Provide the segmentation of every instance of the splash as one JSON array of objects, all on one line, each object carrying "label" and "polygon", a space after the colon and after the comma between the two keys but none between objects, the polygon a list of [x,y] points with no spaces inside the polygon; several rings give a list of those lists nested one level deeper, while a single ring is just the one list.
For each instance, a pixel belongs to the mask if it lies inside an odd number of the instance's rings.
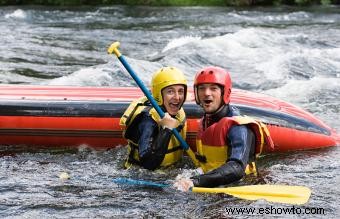
[{"label": "splash", "polygon": [[19,9],[15,10],[13,13],[7,14],[5,16],[6,19],[14,18],[19,19],[24,19],[28,16],[27,15],[23,10]]},{"label": "splash", "polygon": [[74,85],[78,86],[82,85],[91,86],[100,86],[109,85],[113,83],[113,79],[110,75],[109,71],[104,70],[106,69],[92,67],[91,68],[87,68],[81,69],[69,75],[65,76],[49,81],[48,85]]},{"label": "splash", "polygon": [[183,45],[187,44],[191,42],[196,42],[202,39],[200,38],[202,37],[185,36],[183,37],[182,37],[175,39],[171,40],[162,51],[163,52],[165,52],[171,49],[182,46]]},{"label": "splash", "polygon": [[[112,60],[106,64],[93,66],[89,67],[83,68],[68,75],[45,82],[42,84],[53,85],[83,86],[118,86],[127,87],[136,86],[135,82],[127,72],[125,68],[119,63]],[[153,63],[146,61],[129,58],[127,57],[128,62],[131,64],[138,75],[145,85],[149,86],[149,83],[151,79],[151,73],[154,72],[162,66],[157,63]]]}]

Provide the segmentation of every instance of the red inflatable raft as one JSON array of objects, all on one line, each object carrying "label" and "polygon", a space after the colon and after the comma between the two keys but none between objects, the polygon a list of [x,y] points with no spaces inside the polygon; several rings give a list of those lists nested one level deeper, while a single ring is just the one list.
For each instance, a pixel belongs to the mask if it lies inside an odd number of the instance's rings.
[{"label": "red inflatable raft", "polygon": [[[79,147],[84,145],[97,149],[111,148],[121,145],[126,145],[126,141],[122,137],[122,130],[119,124],[119,119],[131,101],[143,95],[139,88],[115,87],[76,87],[54,86],[8,85],[0,85],[0,147],[3,151],[4,147],[13,146],[33,149],[42,147],[59,148]],[[275,146],[274,151],[287,151],[319,148],[340,145],[340,137],[335,131],[311,114],[289,103],[264,95],[241,90],[233,89],[231,103],[240,109],[241,113],[255,118],[267,124]],[[188,129],[187,141],[193,148],[199,120],[202,114],[201,108],[194,103],[191,90],[188,99],[184,106],[187,115]],[[269,147],[264,149],[269,152]]]}]

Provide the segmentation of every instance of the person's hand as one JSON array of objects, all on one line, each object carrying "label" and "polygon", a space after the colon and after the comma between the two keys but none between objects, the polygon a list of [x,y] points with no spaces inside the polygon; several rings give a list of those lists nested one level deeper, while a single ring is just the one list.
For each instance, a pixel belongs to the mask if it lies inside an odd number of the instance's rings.
[{"label": "person's hand", "polygon": [[158,124],[163,127],[169,128],[170,129],[177,128],[179,125],[179,121],[173,118],[168,114],[170,113],[165,113],[165,116],[160,120],[159,120]]},{"label": "person's hand", "polygon": [[194,186],[194,185],[191,179],[183,178],[179,178],[181,179],[176,179],[175,183],[173,185],[174,188],[183,192],[187,192],[191,189],[190,188]]}]

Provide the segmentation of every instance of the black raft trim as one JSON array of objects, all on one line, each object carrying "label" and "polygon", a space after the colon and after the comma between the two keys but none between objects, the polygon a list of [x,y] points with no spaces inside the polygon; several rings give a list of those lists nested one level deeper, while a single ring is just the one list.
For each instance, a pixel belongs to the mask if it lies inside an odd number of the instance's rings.
[{"label": "black raft trim", "polygon": [[[110,118],[120,118],[131,102],[89,101],[55,101],[33,100],[0,100],[0,116],[35,116],[44,117],[42,116],[51,117],[87,117]],[[250,116],[268,125],[273,125],[322,134],[327,135],[331,135],[330,130],[316,124],[305,119],[301,118],[282,112],[238,104],[232,104],[240,110],[241,114]],[[202,117],[203,113],[201,107],[192,102],[184,103],[183,107],[186,113],[187,119],[198,119]]]}]

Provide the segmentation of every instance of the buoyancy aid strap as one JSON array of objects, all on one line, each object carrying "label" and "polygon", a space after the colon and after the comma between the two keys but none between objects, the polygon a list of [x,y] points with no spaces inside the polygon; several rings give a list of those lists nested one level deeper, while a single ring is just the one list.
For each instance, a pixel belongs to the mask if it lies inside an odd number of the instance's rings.
[{"label": "buoyancy aid strap", "polygon": [[270,133],[267,127],[264,123],[260,122],[259,123],[261,127],[262,132],[263,130],[264,142],[266,146],[267,144],[267,148],[271,151],[275,150],[274,149],[274,143],[270,135]]},{"label": "buoyancy aid strap", "polygon": [[197,165],[195,166],[199,166],[201,162],[202,163],[206,163],[207,161],[207,159],[205,155],[203,155],[203,151],[202,144],[201,140],[197,140],[196,138],[196,152],[194,153],[195,157],[192,157],[194,164],[196,160]]},{"label": "buoyancy aid strap", "polygon": [[[180,122],[180,123],[177,128],[176,128],[178,132],[181,132],[184,127],[185,127],[186,123],[186,117],[183,117],[185,118],[181,121]],[[186,133],[186,130],[185,131]]]},{"label": "buoyancy aid strap", "polygon": [[[127,169],[131,167],[132,164],[140,165],[140,161],[139,160],[135,158],[135,156],[139,156],[138,153],[138,144],[136,144],[133,142],[128,140],[128,156],[126,160],[124,165]],[[166,154],[170,154],[175,152],[179,150],[181,150],[181,146],[177,146],[167,150]]]},{"label": "buoyancy aid strap", "polygon": [[[135,143],[129,140],[128,141],[129,145],[132,149],[133,150],[139,151],[137,150],[139,149],[138,144]],[[180,145],[178,146],[176,146],[172,148],[167,150],[166,154],[168,154],[182,149]]]},{"label": "buoyancy aid strap", "polygon": [[131,103],[125,111],[119,122],[120,126],[127,127],[130,125],[133,120],[145,107],[149,105],[150,104],[147,104],[148,101],[146,97],[144,95],[143,97],[139,98]]},{"label": "buoyancy aid strap", "polygon": [[[175,115],[175,119],[177,119],[178,120],[180,124],[179,126],[184,126],[185,122],[186,122],[186,118],[185,113],[182,107],[178,112],[176,116]],[[155,109],[153,108],[151,108],[149,112],[149,113],[153,119],[157,122],[161,119],[159,115]]]},{"label": "buoyancy aid strap", "polygon": [[134,164],[140,165],[138,164],[140,164],[139,160],[138,160],[133,157],[137,155],[134,154],[138,153],[138,145],[137,145],[133,142],[129,140],[128,141],[128,156],[125,162],[124,166],[127,170],[128,169]]},{"label": "buoyancy aid strap", "polygon": [[187,154],[191,159],[194,165],[194,166],[198,167],[200,166],[200,162],[199,161],[196,157],[196,153],[194,153],[192,149],[189,147],[186,151]]},{"label": "buoyancy aid strap", "polygon": [[249,163],[248,164],[246,167],[245,171],[246,175],[253,174],[255,175],[253,176],[257,176],[258,174],[256,163],[254,160],[253,162]]},{"label": "buoyancy aid strap", "polygon": [[[266,129],[268,131],[263,123],[257,121],[250,117],[246,116],[236,116],[235,118],[238,123],[241,124],[247,125],[256,133],[254,133],[257,139],[259,139],[260,140],[256,142],[255,148],[259,147],[259,153],[255,155],[259,155],[262,152],[264,143],[264,138],[265,134],[263,132],[265,131],[262,129]],[[248,163],[245,169],[245,174],[247,175],[252,174],[256,176],[258,175],[257,167],[256,165],[256,161],[253,161]]]},{"label": "buoyancy aid strap", "polygon": [[202,155],[198,153],[195,153],[195,157],[198,161],[202,163],[206,163],[207,161],[207,159],[205,155]]},{"label": "buoyancy aid strap", "polygon": [[265,144],[266,145],[273,150],[274,146],[272,139],[271,139],[269,131],[266,125],[263,123],[252,118],[248,116],[234,116],[236,117],[232,117],[237,123],[242,124],[248,124],[252,129],[255,133],[257,141],[256,142],[256,156],[259,156],[262,152]]},{"label": "buoyancy aid strap", "polygon": [[180,146],[176,146],[172,148],[167,150],[166,154],[175,152],[176,151],[180,150],[183,148]]}]

